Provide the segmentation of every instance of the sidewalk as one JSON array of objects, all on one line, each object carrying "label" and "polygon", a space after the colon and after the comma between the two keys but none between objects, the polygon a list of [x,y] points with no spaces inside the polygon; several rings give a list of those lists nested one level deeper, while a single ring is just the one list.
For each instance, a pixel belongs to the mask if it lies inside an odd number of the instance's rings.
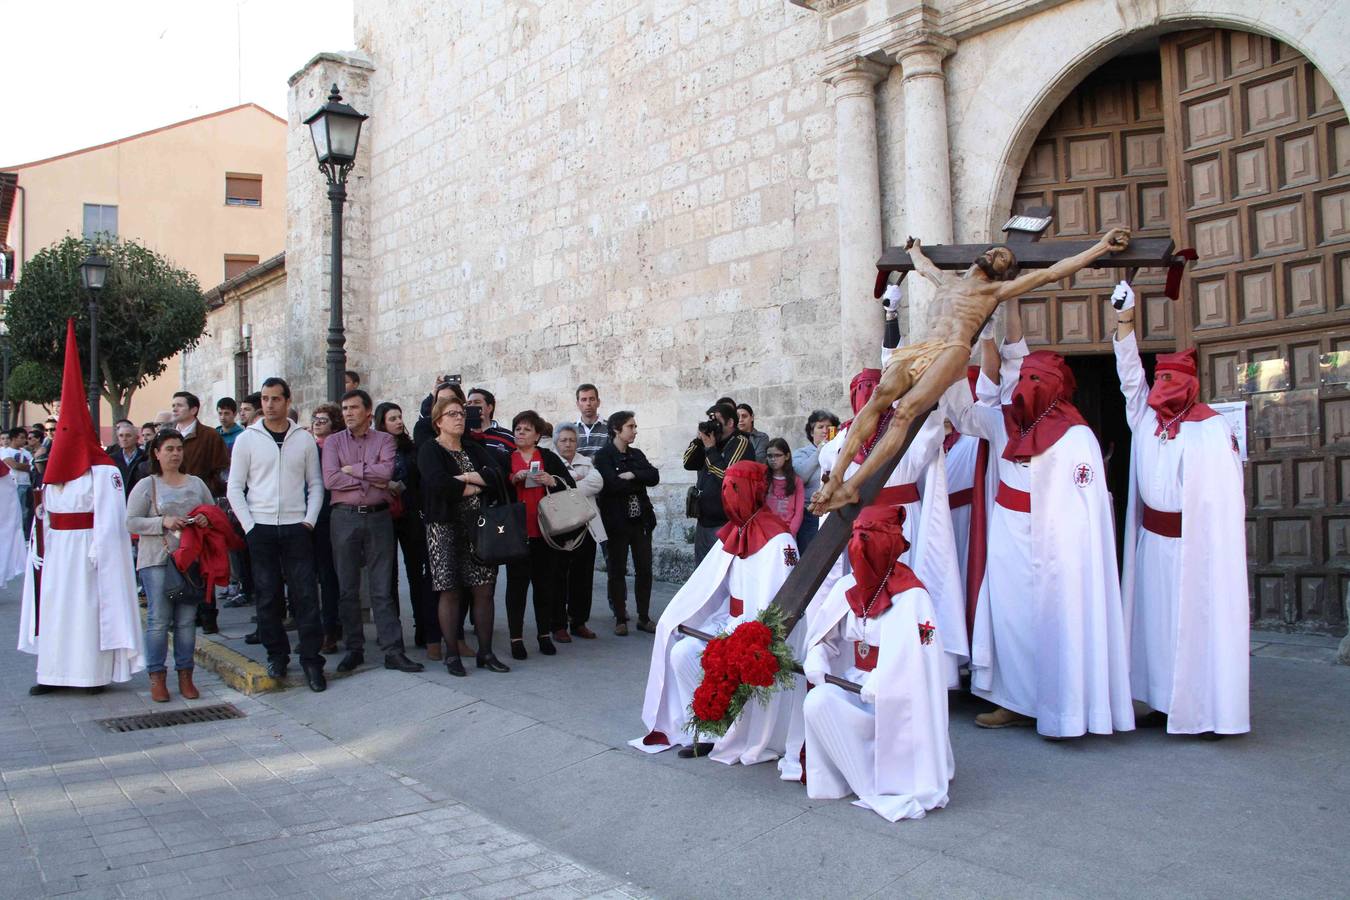
[{"label": "sidewalk", "polygon": [[[618,879],[579,865],[519,833],[489,820],[435,787],[355,753],[277,708],[233,691],[211,674],[198,671],[199,701],[151,704],[144,676],[93,697],[79,690],[29,698],[34,658],[10,649],[0,654],[0,897],[325,897],[635,897],[643,894]],[[218,703],[233,703],[247,718],[121,734],[105,732],[96,719]],[[13,586],[0,594],[0,629],[11,636],[17,628],[18,598]]]},{"label": "sidewalk", "polygon": [[[624,743],[642,732],[638,714],[652,638],[642,633],[615,638],[600,603],[592,622],[601,639],[562,646],[552,659],[533,653],[505,676],[469,669],[469,678],[453,679],[438,665],[416,676],[372,667],[333,681],[323,695],[300,688],[246,698],[216,687],[250,714],[240,722],[176,727],[152,736],[100,735],[87,724],[94,717],[148,706],[144,680],[95,696],[24,697],[32,662],[8,650],[0,667],[6,690],[21,706],[0,719],[7,791],[25,791],[24,777],[39,777],[32,796],[11,794],[19,814],[92,802],[61,791],[62,778],[93,778],[94,798],[113,787],[138,811],[156,785],[194,816],[192,828],[217,827],[215,852],[244,853],[224,841],[281,841],[260,863],[273,876],[314,877],[305,888],[358,885],[345,896],[369,895],[413,867],[456,866],[463,840],[426,843],[429,815],[464,815],[509,843],[491,852],[529,854],[532,868],[515,875],[516,859],[476,853],[507,896],[561,875],[588,889],[675,897],[1106,896],[1322,897],[1344,895],[1350,872],[1342,844],[1350,821],[1350,671],[1321,662],[1320,642],[1258,634],[1252,672],[1254,734],[1213,743],[1148,731],[1055,744],[1025,729],[990,732],[974,728],[975,700],[953,698],[952,736],[958,767],[949,807],[918,821],[891,824],[844,801],[812,801],[768,766],[746,768],[635,752]],[[31,879],[48,853],[18,840],[0,848],[0,872]],[[201,849],[184,859],[134,861],[135,877],[191,878]],[[0,627],[13,628],[17,603],[13,589],[0,596]],[[153,769],[124,786],[117,767],[134,763]],[[466,892],[466,881],[444,881],[416,888]],[[217,885],[258,876],[233,865]],[[25,728],[34,730],[16,763],[9,761]],[[125,877],[93,872],[79,887]],[[399,832],[392,844],[370,836],[380,827]],[[43,768],[45,760],[72,763],[70,771]],[[169,845],[127,852],[172,852]],[[344,776],[360,787],[346,797]],[[496,648],[506,657],[501,623]],[[673,590],[662,585],[658,609]]]}]

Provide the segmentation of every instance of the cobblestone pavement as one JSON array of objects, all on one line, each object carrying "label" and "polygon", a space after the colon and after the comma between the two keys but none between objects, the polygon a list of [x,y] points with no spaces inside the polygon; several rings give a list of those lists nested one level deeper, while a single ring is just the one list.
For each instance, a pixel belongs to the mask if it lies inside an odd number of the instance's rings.
[{"label": "cobblestone pavement", "polygon": [[[78,689],[29,698],[34,658],[8,648],[0,658],[0,897],[314,897],[634,897],[642,894],[620,880],[582,866],[493,821],[418,780],[360,758],[330,738],[261,701],[238,694],[207,673],[199,673],[200,701],[150,704],[143,677],[93,696]],[[101,718],[224,702],[234,704],[247,718],[121,734],[108,732],[96,722]],[[0,634],[13,636],[17,627],[17,604],[12,587],[0,595]]]}]

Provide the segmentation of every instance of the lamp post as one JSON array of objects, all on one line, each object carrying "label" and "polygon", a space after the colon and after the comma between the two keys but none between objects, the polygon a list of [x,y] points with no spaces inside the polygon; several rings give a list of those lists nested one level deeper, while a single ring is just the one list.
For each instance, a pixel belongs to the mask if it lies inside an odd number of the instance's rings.
[{"label": "lamp post", "polygon": [[97,317],[98,306],[97,302],[99,294],[105,285],[109,264],[107,260],[96,252],[92,252],[80,265],[81,282],[88,295],[90,331],[89,335],[90,347],[90,356],[88,380],[88,405],[95,434],[101,441],[98,364]]},{"label": "lamp post", "polygon": [[337,401],[343,392],[346,361],[342,300],[343,247],[342,240],[342,209],[346,199],[346,181],[355,161],[362,123],[368,117],[343,102],[337,86],[333,85],[327,102],[303,122],[309,126],[319,166],[327,181],[332,211],[330,313],[327,355],[327,393],[330,400]]}]

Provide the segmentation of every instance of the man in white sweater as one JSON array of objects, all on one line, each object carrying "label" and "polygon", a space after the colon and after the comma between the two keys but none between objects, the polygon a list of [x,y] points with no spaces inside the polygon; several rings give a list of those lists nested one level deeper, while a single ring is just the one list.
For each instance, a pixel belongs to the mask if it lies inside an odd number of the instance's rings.
[{"label": "man in white sweater", "polygon": [[268,655],[268,675],[276,679],[285,679],[291,647],[282,623],[282,568],[298,628],[300,660],[308,686],[316,692],[325,690],[324,658],[320,653],[322,634],[316,592],[312,535],[323,501],[323,482],[318,447],[312,435],[289,420],[290,390],[286,380],[274,376],[262,382],[262,416],[235,438],[226,495],[246,535],[254,578],[259,635]]}]

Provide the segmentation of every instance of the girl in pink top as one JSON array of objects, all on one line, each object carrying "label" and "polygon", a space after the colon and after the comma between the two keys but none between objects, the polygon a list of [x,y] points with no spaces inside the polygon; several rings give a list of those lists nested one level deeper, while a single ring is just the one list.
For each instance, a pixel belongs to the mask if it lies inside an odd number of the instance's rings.
[{"label": "girl in pink top", "polygon": [[804,487],[791,465],[791,454],[787,442],[782,438],[774,438],[767,444],[766,457],[770,478],[766,506],[777,514],[787,525],[791,534],[795,537],[803,521],[804,505]]}]

